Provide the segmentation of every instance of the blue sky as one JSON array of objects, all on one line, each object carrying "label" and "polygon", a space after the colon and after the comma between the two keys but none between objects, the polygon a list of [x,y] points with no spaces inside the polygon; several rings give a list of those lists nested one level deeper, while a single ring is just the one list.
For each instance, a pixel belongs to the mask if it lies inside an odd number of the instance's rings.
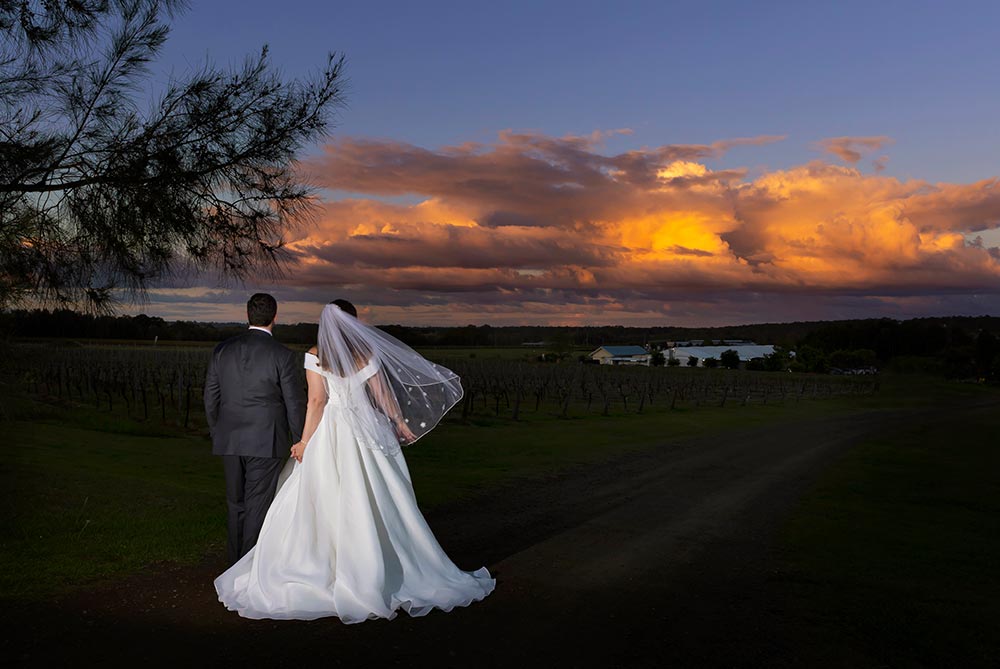
[{"label": "blue sky", "polygon": [[250,1],[197,3],[175,21],[162,65],[182,70],[207,58],[219,64],[238,62],[266,42],[275,60],[289,76],[313,71],[329,50],[345,52],[349,60],[350,107],[341,114],[339,133],[391,138],[430,147],[489,138],[505,128],[537,130],[555,136],[626,127],[635,131],[608,146],[613,150],[674,143],[705,143],[732,137],[778,134],[789,136],[781,145],[732,154],[753,166],[781,167],[817,157],[810,144],[825,137],[887,135],[893,139],[886,173],[936,181],[970,181],[997,174],[1000,163],[1000,55],[991,26],[1000,25],[1000,4],[985,2],[685,2],[358,2]]},{"label": "blue sky", "polygon": [[[328,143],[310,148],[305,163],[325,198],[315,226],[288,239],[299,260],[283,283],[224,290],[204,276],[198,285],[163,285],[141,309],[168,317],[238,319],[247,290],[271,289],[289,306],[290,318],[307,320],[331,296],[345,296],[367,306],[371,320],[435,324],[598,323],[699,325],[830,318],[1000,313],[1000,50],[995,47],[1000,4],[984,2],[422,2],[248,2],[197,3],[176,19],[154,81],[208,63],[236,65],[266,43],[284,75],[300,77],[318,69],[330,50],[347,54],[348,100]],[[446,147],[476,143],[474,152],[460,155]],[[735,138],[759,138],[742,144],[724,143]]]}]

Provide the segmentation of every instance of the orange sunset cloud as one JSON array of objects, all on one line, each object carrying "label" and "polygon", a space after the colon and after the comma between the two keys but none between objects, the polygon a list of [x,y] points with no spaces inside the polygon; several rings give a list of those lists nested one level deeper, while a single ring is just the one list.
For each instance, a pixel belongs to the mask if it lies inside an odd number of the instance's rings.
[{"label": "orange sunset cloud", "polygon": [[[893,178],[820,161],[751,176],[741,167],[712,171],[704,161],[721,158],[734,146],[759,145],[783,139],[771,136],[717,142],[709,145],[670,145],[610,155],[599,153],[606,134],[557,138],[534,133],[503,132],[493,144],[469,144],[432,150],[389,140],[345,138],[334,141],[304,169],[322,187],[358,194],[324,204],[318,223],[288,245],[299,262],[293,281],[299,286],[335,286],[363,291],[385,304],[461,302],[465,309],[510,301],[549,306],[552,311],[597,303],[604,309],[664,310],[682,294],[686,299],[732,292],[898,296],[995,290],[1000,273],[998,250],[968,239],[968,234],[1000,227],[1000,186],[996,177],[971,184],[938,184]],[[887,144],[887,137],[826,139],[825,149],[853,163],[855,149],[876,150]],[[412,203],[384,202],[386,196],[412,198]]]}]

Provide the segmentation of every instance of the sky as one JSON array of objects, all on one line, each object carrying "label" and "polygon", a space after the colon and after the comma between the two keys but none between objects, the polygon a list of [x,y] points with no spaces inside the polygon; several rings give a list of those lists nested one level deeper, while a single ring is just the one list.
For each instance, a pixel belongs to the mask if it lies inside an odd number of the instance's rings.
[{"label": "sky", "polygon": [[162,283],[134,310],[171,319],[240,320],[248,294],[264,289],[278,297],[280,320],[315,322],[322,304],[337,297],[350,298],[374,322],[428,325],[601,324],[702,326],[795,320],[1000,314],[1000,56],[991,27],[1000,25],[1000,5],[988,2],[422,2],[319,2],[245,2],[196,3],[173,21],[170,39],[154,69],[160,81],[204,64],[235,65],[265,44],[286,77],[310,75],[332,50],[347,55],[347,106],[338,112],[331,138],[303,154],[302,175],[322,188],[315,219],[288,233],[293,260],[284,280],[231,286],[205,274]]}]

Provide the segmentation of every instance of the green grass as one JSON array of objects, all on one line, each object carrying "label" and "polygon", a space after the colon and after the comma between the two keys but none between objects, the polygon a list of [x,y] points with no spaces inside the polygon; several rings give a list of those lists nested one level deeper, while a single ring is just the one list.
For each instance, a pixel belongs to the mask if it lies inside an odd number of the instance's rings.
[{"label": "green grass", "polygon": [[[997,452],[992,447],[1000,420],[988,411],[941,412],[941,406],[970,407],[996,395],[988,389],[921,378],[884,376],[878,395],[762,405],[665,409],[662,405],[645,414],[590,415],[558,420],[550,413],[525,413],[521,421],[475,415],[467,424],[450,419],[406,452],[420,504],[424,510],[470,498],[510,484],[699,435],[714,435],[782,422],[904,408],[925,409],[926,424],[853,450],[805,501],[783,535],[787,570],[807,615],[824,616],[847,635],[874,635],[891,618],[890,631],[904,645],[913,625],[928,637],[981,648],[984,615],[997,614],[997,581],[983,565],[998,555]],[[13,393],[0,387],[10,421],[0,423],[11,452],[0,464],[0,501],[6,511],[0,530],[0,600],[37,601],[164,562],[191,564],[222,554],[226,532],[222,468],[202,430],[186,432],[175,426],[133,420],[87,406],[57,405]],[[938,624],[945,632],[936,636],[928,630]]]},{"label": "green grass", "polygon": [[[6,511],[0,530],[0,597],[40,598],[136,570],[160,561],[190,564],[223,551],[225,532],[225,506],[221,462],[210,454],[210,444],[202,432],[186,433],[177,427],[133,420],[92,407],[47,403],[23,395],[11,397],[9,390],[4,399],[15,420],[0,423],[11,452],[0,464],[0,503]],[[447,422],[406,452],[420,504],[426,509],[468,498],[514,481],[542,477],[572,466],[603,460],[686,436],[853,410],[849,402],[823,401],[783,405],[707,407],[650,413],[558,419],[548,414],[527,414],[523,421],[476,417],[467,423]]]},{"label": "green grass", "polygon": [[941,377],[915,374],[898,374],[884,373],[877,377],[879,388],[878,393],[858,399],[863,405],[872,408],[896,409],[923,408],[934,410],[944,407],[962,406],[971,403],[988,401],[998,396],[998,388],[972,383],[966,383],[947,380]]},{"label": "green grass", "polygon": [[626,454],[665,445],[677,440],[707,434],[723,435],[730,431],[824,416],[848,415],[866,409],[866,398],[843,398],[831,400],[792,402],[744,406],[732,401],[722,408],[717,405],[679,408],[671,411],[664,406],[657,406],[642,414],[580,415],[567,419],[556,418],[552,413],[525,413],[522,420],[475,416],[466,424],[448,422],[405,452],[413,475],[415,489],[422,506],[430,507],[475,495],[513,480],[542,478],[573,466],[611,460]]},{"label": "green grass", "polygon": [[[996,666],[1000,659],[997,622],[1000,618],[1000,457],[1000,413],[995,405],[983,407],[967,401],[965,407],[940,405],[903,430],[862,444],[848,452],[799,506],[782,533],[782,560],[796,618],[812,621],[834,647],[849,639],[850,646],[862,648],[872,662],[889,666]],[[997,396],[974,386],[951,386],[949,392],[972,399]]]},{"label": "green grass", "polygon": [[193,563],[211,550],[221,550],[225,534],[221,468],[202,439],[183,437],[166,438],[126,435],[53,424],[18,422],[4,425],[4,436],[11,449],[0,465],[0,498],[4,512],[0,543],[0,592],[8,596],[42,596],[102,577],[131,572],[162,559]]}]

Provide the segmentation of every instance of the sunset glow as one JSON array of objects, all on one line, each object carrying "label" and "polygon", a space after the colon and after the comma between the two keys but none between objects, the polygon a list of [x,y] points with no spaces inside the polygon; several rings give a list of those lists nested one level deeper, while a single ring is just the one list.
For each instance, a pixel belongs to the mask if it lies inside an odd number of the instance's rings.
[{"label": "sunset glow", "polygon": [[[929,56],[916,39],[890,45],[843,12],[760,8],[760,16],[705,17],[698,8],[664,10],[650,5],[630,18],[601,7],[562,13],[556,3],[537,12],[568,27],[555,53],[530,32],[517,12],[476,23],[475,40],[419,14],[409,19],[425,33],[416,52],[367,26],[379,18],[359,9],[322,28],[278,17],[274,28],[295,58],[313,42],[336,42],[357,58],[350,75],[359,83],[333,137],[301,160],[301,175],[317,187],[318,212],[288,237],[292,261],[283,281],[218,289],[211,277],[195,278],[208,299],[191,298],[191,282],[164,282],[137,309],[177,318],[186,312],[239,320],[246,291],[268,289],[280,296],[288,320],[315,320],[316,306],[341,295],[363,305],[375,321],[420,324],[564,324],[711,325],[768,321],[1000,312],[1000,171],[991,160],[999,149],[986,116],[969,116],[990,93],[953,73],[960,64],[990,61],[985,42],[964,34],[968,21],[911,11],[915,29],[946,31],[951,48]],[[510,71],[501,57],[514,34],[534,60]],[[411,53],[425,53],[436,66],[416,74],[403,64]],[[649,27],[664,22],[691,26],[666,41]],[[795,37],[819,20],[828,32],[803,42]],[[878,56],[879,69],[853,53],[865,47]],[[472,21],[479,14],[449,10],[454,21]],[[517,74],[536,64],[540,84]],[[587,97],[593,80],[606,90],[598,98]],[[823,106],[816,103],[812,90],[823,91]],[[839,56],[824,61],[822,47]]]},{"label": "sunset glow", "polygon": [[[975,231],[1000,221],[1000,189],[995,179],[964,185],[905,181],[819,160],[800,166],[750,176],[742,166],[714,172],[696,159],[719,148],[665,146],[615,155],[601,152],[602,136],[556,138],[526,133],[501,133],[494,144],[427,149],[398,142],[342,138],[303,168],[322,187],[358,195],[326,202],[318,220],[289,245],[298,259],[289,286],[337,287],[375,306],[403,306],[417,301],[469,310],[477,304],[505,320],[529,305],[564,323],[592,316],[581,304],[609,313],[640,313],[664,309],[681,295],[688,299],[743,292],[827,295],[838,292],[896,296],[935,290],[989,290],[1000,276],[998,249],[973,242]],[[377,198],[402,195],[422,198],[414,204],[388,203]]]}]

